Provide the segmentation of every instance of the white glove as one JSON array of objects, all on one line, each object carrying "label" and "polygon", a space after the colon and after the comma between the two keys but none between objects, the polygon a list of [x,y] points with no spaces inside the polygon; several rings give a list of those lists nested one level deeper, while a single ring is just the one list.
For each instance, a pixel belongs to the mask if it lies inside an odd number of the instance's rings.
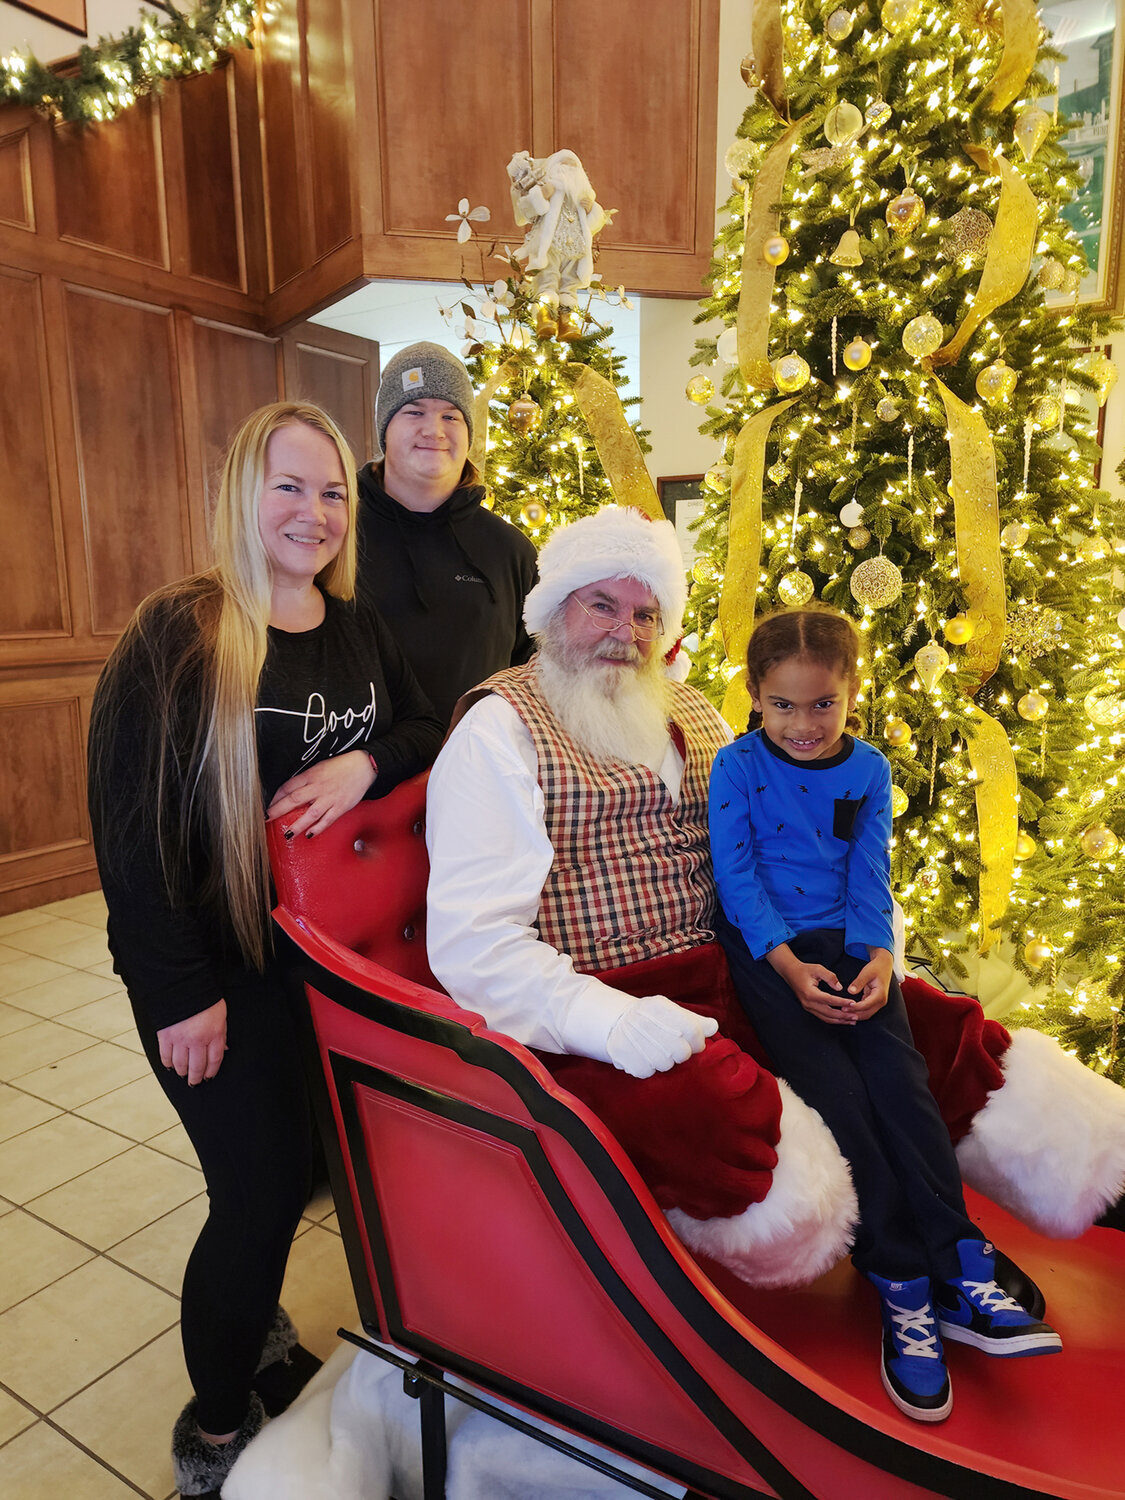
[{"label": "white glove", "polygon": [[608,1035],[606,1044],[609,1060],[614,1066],[638,1078],[648,1078],[656,1071],[664,1072],[703,1050],[706,1040],[718,1030],[718,1022],[712,1017],[701,1017],[660,995],[635,999],[617,1020]]}]

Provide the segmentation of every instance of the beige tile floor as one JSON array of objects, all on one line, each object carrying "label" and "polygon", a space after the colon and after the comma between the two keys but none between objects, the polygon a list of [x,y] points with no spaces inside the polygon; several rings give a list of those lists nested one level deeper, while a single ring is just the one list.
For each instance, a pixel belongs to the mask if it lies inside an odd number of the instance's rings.
[{"label": "beige tile floor", "polygon": [[[202,1177],[189,1142],[140,1053],[125,992],[113,973],[104,937],[105,906],[98,892],[0,918],[0,1496],[7,1500],[121,1500],[132,1495],[162,1500],[174,1493],[168,1450],[171,1424],[190,1393],[178,1338],[178,1293],[183,1264],[206,1209]],[[337,1346],[336,1328],[357,1318],[330,1197],[310,1204],[291,1255],[283,1299],[308,1346],[324,1358]]]}]

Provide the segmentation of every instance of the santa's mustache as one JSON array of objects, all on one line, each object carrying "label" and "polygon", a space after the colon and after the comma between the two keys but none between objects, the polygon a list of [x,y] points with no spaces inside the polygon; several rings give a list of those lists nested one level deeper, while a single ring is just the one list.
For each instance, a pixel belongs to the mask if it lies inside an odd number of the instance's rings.
[{"label": "santa's mustache", "polygon": [[636,663],[642,659],[636,643],[610,640],[605,642],[594,651],[594,660],[603,660]]}]

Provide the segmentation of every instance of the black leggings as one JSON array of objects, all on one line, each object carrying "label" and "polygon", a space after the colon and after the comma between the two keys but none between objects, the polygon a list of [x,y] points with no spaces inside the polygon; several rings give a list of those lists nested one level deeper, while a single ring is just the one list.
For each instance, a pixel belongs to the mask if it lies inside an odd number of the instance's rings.
[{"label": "black leggings", "polygon": [[187,1370],[197,1397],[197,1423],[204,1431],[220,1435],[240,1427],[247,1413],[253,1376],[277,1309],[291,1242],[309,1195],[312,1171],[312,1125],[306,1085],[300,1057],[295,1003],[281,985],[255,975],[244,977],[228,996],[228,1049],[216,1076],[193,1087],[161,1063],[155,1029],[135,1010],[139,1033],[151,1066],[189,1134],[203,1170],[209,1197],[209,1214],[188,1260],[182,1288],[181,1331]]},{"label": "black leggings", "polygon": [[[777,1074],[824,1119],[852,1170],[861,1215],[852,1256],[857,1268],[896,1280],[926,1275],[942,1280],[960,1275],[956,1241],[982,1237],[967,1215],[958,1165],[948,1131],[930,1091],[925,1060],[915,1048],[899,985],[892,981],[887,1005],[872,1017],[853,1026],[827,1024],[805,1011],[790,988],[765,960],[754,960],[736,928],[720,917],[717,932],[728,959],[738,996]],[[800,960],[821,964],[834,972],[846,991],[864,964],[844,952],[842,931],[816,930],[796,936],[789,945]]]}]

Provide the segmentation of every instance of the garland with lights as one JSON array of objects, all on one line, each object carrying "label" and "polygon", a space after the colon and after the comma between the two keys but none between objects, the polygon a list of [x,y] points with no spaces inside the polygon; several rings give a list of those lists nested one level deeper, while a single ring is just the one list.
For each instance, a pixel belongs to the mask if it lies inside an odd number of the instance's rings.
[{"label": "garland with lights", "polygon": [[250,46],[259,0],[204,0],[192,10],[181,12],[170,4],[162,6],[168,20],[142,10],[139,23],[116,37],[101,38],[95,47],[82,45],[75,59],[58,68],[40,63],[30,52],[0,56],[0,95],[7,101],[41,110],[56,122],[84,123],[108,121],[149,93],[158,92],[167,80],[212,70],[225,50]]},{"label": "garland with lights", "polygon": [[[477,236],[473,222],[487,222],[491,215],[485,207],[470,211],[464,199],[459,213],[447,217],[461,222],[460,243],[474,239],[480,260],[479,285],[462,276],[468,295],[454,306],[440,310],[466,339],[461,351],[479,398],[487,405],[487,419],[476,423],[486,433],[481,454],[490,509],[523,529],[539,547],[555,528],[614,501],[615,491],[595,443],[575,380],[580,371],[589,370],[615,388],[624,379],[624,358],[610,349],[611,327],[596,316],[594,306],[631,305],[621,287],[607,291],[595,280],[576,319],[581,331],[566,338],[536,337],[538,309],[533,282],[517,253]],[[645,430],[635,421],[629,427],[642,453],[649,451]],[[489,283],[486,260],[500,261],[505,275]],[[622,397],[620,404],[626,411],[639,404],[640,397]]]},{"label": "garland with lights", "polygon": [[[1119,769],[1125,708],[1112,721],[1101,705],[1125,699],[1125,612],[1115,625],[1114,558],[1125,554],[1117,505],[1092,483],[1097,446],[1080,394],[1105,400],[1117,372],[1097,346],[1100,329],[1077,297],[1085,256],[1062,213],[1079,179],[1060,141],[1068,128],[1041,68],[1061,55],[1044,43],[1030,0],[940,5],[931,0],[868,0],[852,9],[808,0],[760,0],[755,9],[755,58],[743,59],[743,78],[758,91],[725,158],[734,184],[699,322],[721,320],[723,332],[699,341],[687,397],[708,408],[703,430],[718,439],[689,607],[696,680],[742,729],[747,702],[740,657],[754,612],[816,598],[853,614],[862,634],[866,733],[886,746],[894,777],[893,882],[907,912],[911,950],[959,973],[958,951],[1006,940],[1033,989],[1025,1019],[1058,1033],[1058,1011],[1090,975],[1103,998],[1125,989],[1125,905],[1116,900],[1113,858],[1125,833],[1125,805],[1115,828],[1098,804]],[[1114,1022],[1093,1024],[1085,1059],[1112,1072],[1120,1067]],[[1099,890],[1103,927],[1077,940],[1076,908]],[[1060,314],[1045,307],[1044,290],[1071,294]]]}]

